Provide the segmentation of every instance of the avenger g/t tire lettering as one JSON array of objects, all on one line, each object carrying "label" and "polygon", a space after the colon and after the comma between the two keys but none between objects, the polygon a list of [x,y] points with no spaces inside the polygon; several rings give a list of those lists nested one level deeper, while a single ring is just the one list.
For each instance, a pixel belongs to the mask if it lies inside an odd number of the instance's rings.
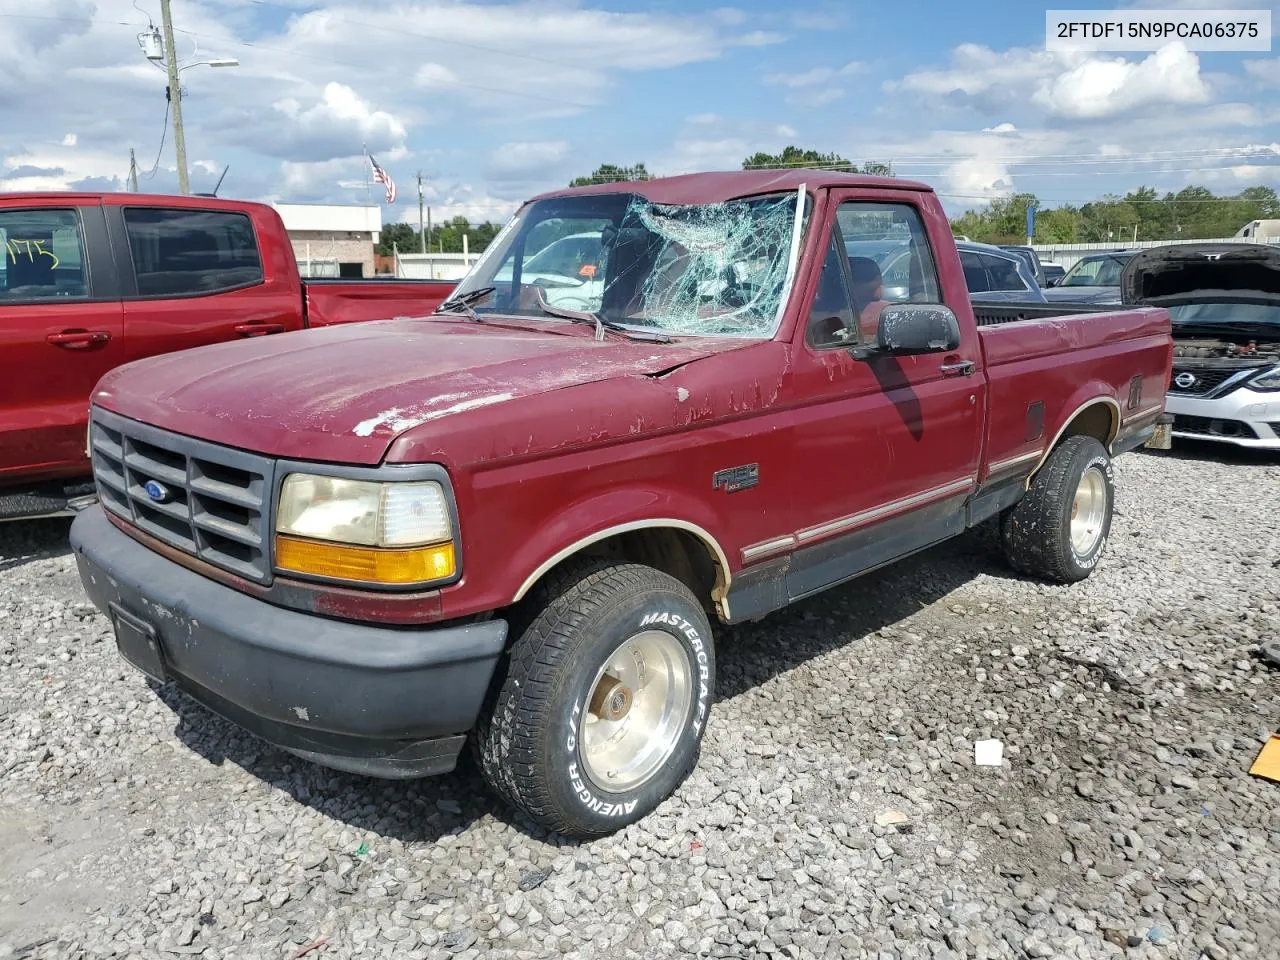
[{"label": "avenger g/t tire lettering", "polygon": [[541,824],[565,836],[587,839],[608,835],[644,817],[677,789],[696,764],[714,690],[714,653],[709,620],[689,588],[671,576],[644,565],[590,561],[555,575],[537,589],[529,605],[531,619],[509,651],[506,673],[476,729],[475,745],[482,772],[497,794]]},{"label": "avenger g/t tire lettering", "polygon": [[1091,574],[1102,556],[1109,534],[1114,508],[1114,476],[1111,458],[1102,444],[1092,436],[1072,436],[1058,445],[1033,479],[1026,495],[1001,516],[1001,539],[1008,561],[1017,571],[1065,584],[1083,580]]}]

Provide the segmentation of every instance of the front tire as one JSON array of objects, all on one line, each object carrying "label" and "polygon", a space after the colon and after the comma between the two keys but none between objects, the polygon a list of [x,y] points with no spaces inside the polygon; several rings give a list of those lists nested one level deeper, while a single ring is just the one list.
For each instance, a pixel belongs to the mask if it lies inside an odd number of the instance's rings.
[{"label": "front tire", "polygon": [[1114,509],[1114,475],[1111,457],[1097,438],[1073,435],[1057,446],[1033,479],[1027,494],[1001,517],[1001,540],[1009,563],[1018,571],[1060,583],[1081,582],[1094,571],[1106,547]]},{"label": "front tire", "polygon": [[506,675],[476,733],[476,749],[483,775],[497,793],[540,824],[565,836],[586,840],[607,835],[643,818],[674,792],[695,767],[714,690],[714,652],[708,618],[690,590],[671,576],[643,565],[595,562],[570,570],[540,587],[531,602],[532,620],[510,649]]}]

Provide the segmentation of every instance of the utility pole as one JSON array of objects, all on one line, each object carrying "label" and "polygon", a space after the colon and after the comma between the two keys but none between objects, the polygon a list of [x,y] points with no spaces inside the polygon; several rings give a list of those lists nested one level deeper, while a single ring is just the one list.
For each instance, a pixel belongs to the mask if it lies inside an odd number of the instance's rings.
[{"label": "utility pole", "polygon": [[424,214],[424,206],[423,179],[421,171],[417,172],[417,180],[419,207],[419,226],[421,250],[423,254],[427,253],[427,244],[423,218]]},{"label": "utility pole", "polygon": [[160,0],[168,81],[167,96],[171,105],[176,153],[179,190],[182,195],[189,194],[186,148],[181,106],[182,96],[170,7],[170,0]]},{"label": "utility pole", "polygon": [[135,152],[133,148],[130,148],[130,167],[128,179],[128,190],[131,192],[138,192],[138,175]]}]

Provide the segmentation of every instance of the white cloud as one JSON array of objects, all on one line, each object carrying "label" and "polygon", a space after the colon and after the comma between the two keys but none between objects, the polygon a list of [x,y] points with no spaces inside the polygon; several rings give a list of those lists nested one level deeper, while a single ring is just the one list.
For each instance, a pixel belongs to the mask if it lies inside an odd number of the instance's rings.
[{"label": "white cloud", "polygon": [[1257,80],[1269,85],[1280,86],[1280,58],[1263,59],[1245,60],[1243,66],[1247,74]]},{"label": "white cloud", "polygon": [[[304,107],[296,98],[286,98],[273,103],[273,108],[287,119],[289,123],[280,125],[288,132],[274,146],[278,148],[288,144],[305,145],[312,150],[318,150],[321,141],[334,144],[331,155],[346,153],[357,142],[369,144],[369,149],[388,149],[401,143],[407,134],[405,125],[391,113],[377,109],[348,86],[337,82],[328,82],[319,99]],[[339,145],[345,141],[348,149],[344,151]]]},{"label": "white cloud", "polygon": [[[408,175],[397,158],[407,158],[417,146],[445,141],[465,149],[448,152],[449,167],[434,172],[474,179],[476,197],[494,192],[480,185],[474,146],[485,126],[537,124],[578,115],[607,101],[620,78],[720,60],[738,49],[776,43],[784,36],[758,29],[770,20],[744,10],[634,12],[622,3],[605,10],[569,0],[397,0],[377,10],[351,0],[273,0],[273,5],[298,8],[286,21],[245,0],[223,0],[175,9],[178,49],[182,57],[236,56],[239,69],[183,71],[188,148],[214,168],[191,167],[193,190],[208,189],[227,163],[232,165],[223,193],[264,198],[297,188],[301,199],[352,199],[343,183],[360,180],[360,144],[365,142],[381,163],[396,162],[402,179]],[[0,113],[0,153],[47,152],[74,129],[78,159],[29,167],[63,172],[38,175],[41,186],[64,187],[93,177],[124,178],[130,146],[149,170],[164,120],[164,72],[144,60],[133,38],[148,22],[130,0],[44,0],[38,18],[0,17]],[[535,132],[529,128],[510,133],[512,141],[551,142],[565,138],[566,130]],[[158,176],[143,187],[167,188],[174,147],[168,134]],[[33,90],[40,90],[39,110],[33,108]],[[69,82],[49,84],[55,72]]]},{"label": "white cloud", "polygon": [[714,124],[720,120],[719,116],[714,113],[701,113],[686,117],[686,122],[693,124],[705,125],[710,124]]},{"label": "white cloud", "polygon": [[854,61],[838,68],[830,67],[816,67],[800,73],[774,73],[765,76],[764,83],[771,85],[779,85],[794,88],[809,87],[830,82],[839,78],[852,76],[866,72],[867,68],[866,64]]},{"label": "white cloud", "polygon": [[446,88],[456,84],[460,79],[454,71],[439,63],[428,62],[423,64],[414,75],[414,84],[423,89],[440,88]]},{"label": "white cloud", "polygon": [[553,141],[515,142],[504,143],[492,152],[485,173],[487,179],[502,182],[521,182],[546,178],[563,167],[570,154],[570,145],[566,140]]},{"label": "white cloud", "polygon": [[1006,121],[991,127],[983,128],[983,133],[1007,134],[1017,132],[1017,127],[1012,123]]},{"label": "white cloud", "polygon": [[1056,77],[1042,79],[1032,99],[1052,114],[1074,119],[1089,119],[1118,115],[1155,104],[1185,105],[1207,103],[1211,93],[1201,76],[1199,57],[1179,41],[1165,46],[1136,64],[1122,58],[1086,60]]},{"label": "white cloud", "polygon": [[74,147],[77,142],[77,136],[73,133],[68,133],[63,138],[62,145],[68,147]]},{"label": "white cloud", "polygon": [[1025,102],[1030,89],[1032,102],[1052,116],[1075,120],[1104,118],[1134,113],[1155,106],[1181,106],[1208,103],[1212,92],[1201,74],[1199,58],[1179,42],[1167,45],[1136,63],[1122,57],[1104,58],[1077,53],[1015,48],[1000,53],[979,44],[965,43],[955,49],[949,69],[917,71],[883,85],[887,93],[904,92],[971,101],[980,107],[993,107]]}]

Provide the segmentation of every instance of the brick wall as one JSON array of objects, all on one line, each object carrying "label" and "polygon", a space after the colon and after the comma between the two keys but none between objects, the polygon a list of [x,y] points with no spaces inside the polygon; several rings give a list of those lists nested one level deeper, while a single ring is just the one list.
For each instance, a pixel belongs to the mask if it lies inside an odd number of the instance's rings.
[{"label": "brick wall", "polygon": [[359,262],[362,267],[362,277],[373,277],[375,265],[374,245],[369,235],[349,235],[304,231],[291,231],[290,236],[297,261],[300,265],[305,262],[309,243],[311,258],[318,260],[335,260],[339,262]]}]

